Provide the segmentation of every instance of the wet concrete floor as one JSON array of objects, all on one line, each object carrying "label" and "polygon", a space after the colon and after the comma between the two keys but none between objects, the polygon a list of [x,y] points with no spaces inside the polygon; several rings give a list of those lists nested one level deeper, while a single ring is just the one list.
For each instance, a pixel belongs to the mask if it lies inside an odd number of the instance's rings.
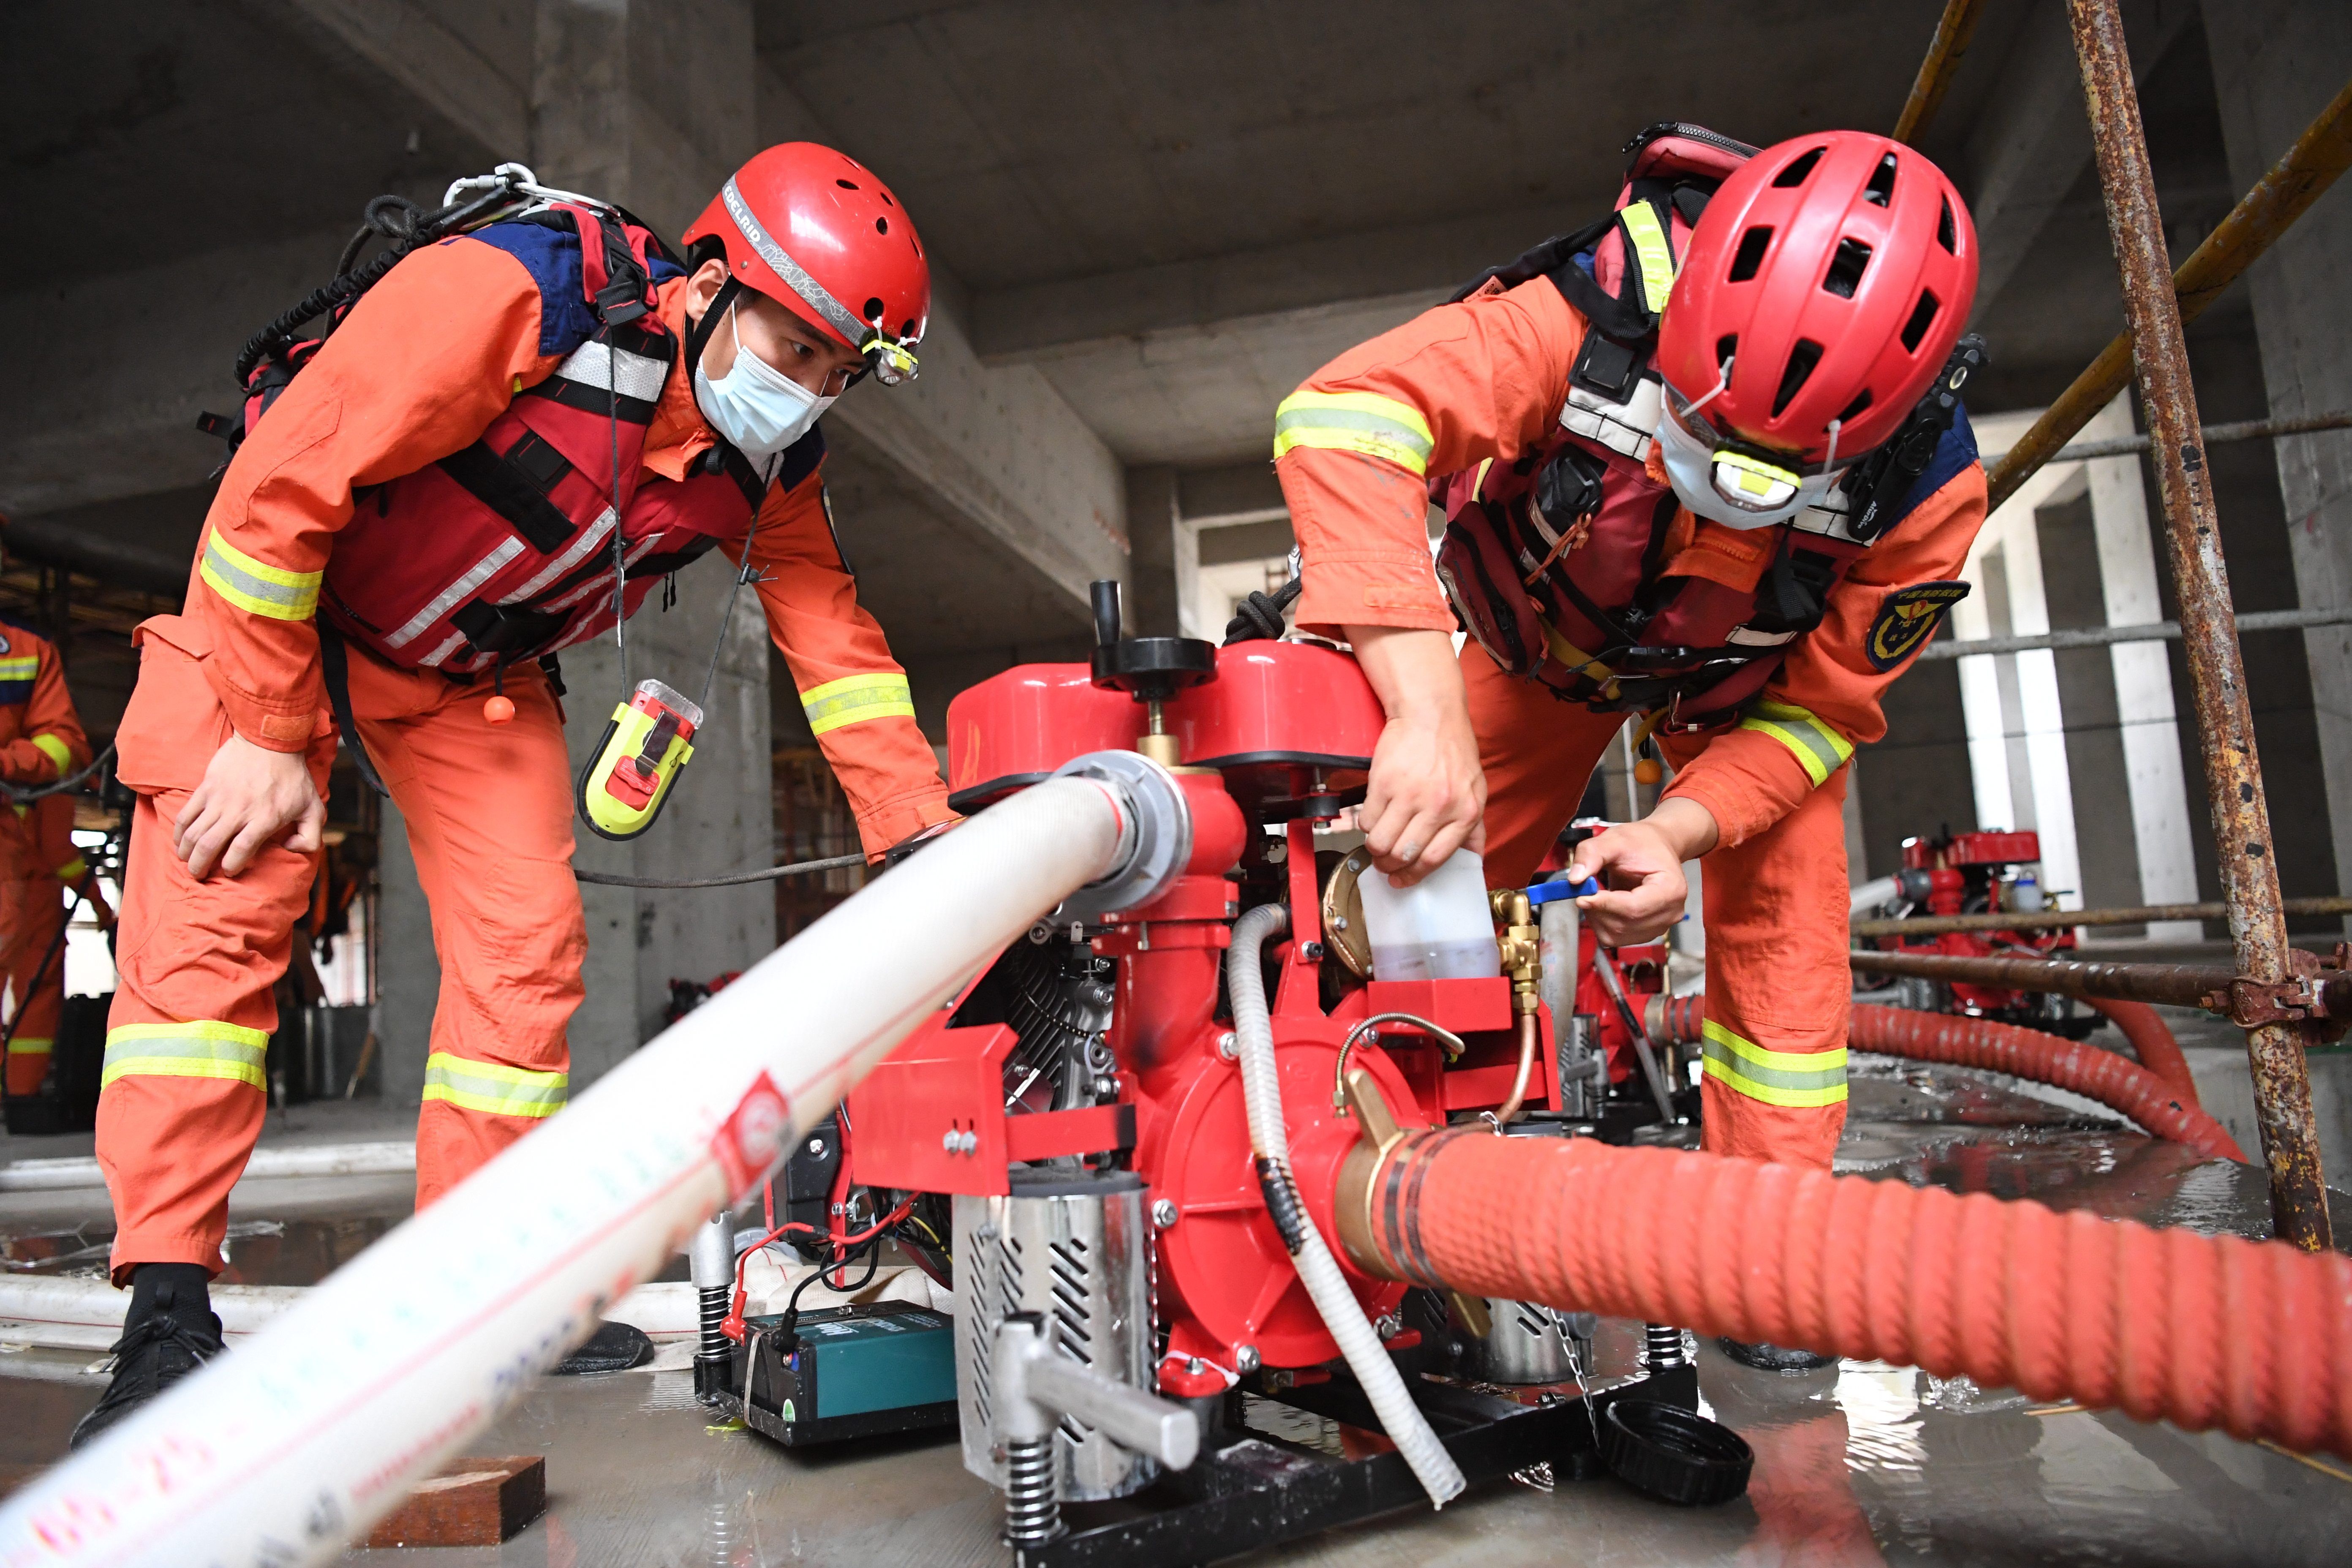
[{"label": "wet concrete floor", "polygon": [[[1750,1371],[1699,1346],[1702,1401],[1752,1444],[1759,1458],[1748,1497],[1712,1510],[1673,1510],[1609,1479],[1488,1485],[1435,1515],[1416,1509],[1235,1561],[1370,1568],[1411,1564],[1738,1564],[1744,1568],[1924,1564],[2301,1565],[2352,1563],[2352,1466],[1937,1380],[1915,1370],[1854,1363],[1798,1377]],[[783,1450],[752,1433],[711,1426],[683,1372],[644,1371],[541,1383],[469,1451],[547,1456],[549,1514],[502,1548],[352,1552],[349,1563],[585,1568],[589,1565],[1005,1565],[997,1495],[964,1471],[952,1436],[855,1441],[821,1453]],[[2258,1169],[2194,1160],[2084,1109],[2025,1097],[1973,1074],[1859,1058],[1840,1169],[2252,1237],[2265,1233],[2265,1192]],[[246,1183],[233,1204],[232,1271],[250,1283],[315,1279],[406,1212],[406,1178],[363,1177]],[[102,1384],[87,1353],[0,1347],[0,1486],[49,1464]],[[9,1272],[98,1274],[110,1229],[101,1195],[86,1193],[0,1194],[0,1237]],[[1638,1326],[1604,1324],[1599,1367],[1604,1379],[1633,1373]],[[7,1159],[70,1152],[9,1144]],[[389,1136],[389,1123],[342,1136]]]}]

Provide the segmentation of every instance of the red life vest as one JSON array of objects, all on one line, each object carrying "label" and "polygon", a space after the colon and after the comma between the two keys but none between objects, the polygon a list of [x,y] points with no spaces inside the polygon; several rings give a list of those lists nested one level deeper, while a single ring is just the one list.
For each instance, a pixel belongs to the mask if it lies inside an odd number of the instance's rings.
[{"label": "red life vest", "polygon": [[[1699,519],[1688,547],[1669,560],[1665,549],[1680,509],[1670,486],[1650,479],[1645,464],[1662,409],[1662,383],[1650,363],[1664,295],[1708,195],[1755,150],[1694,126],[1654,125],[1632,142],[1627,180],[1611,216],[1486,273],[1454,297],[1458,300],[1548,276],[1589,323],[1555,431],[1519,460],[1432,479],[1431,497],[1449,521],[1436,570],[1461,622],[1503,668],[1602,711],[1665,709],[1668,729],[1701,729],[1730,721],[1759,693],[1793,643],[1821,621],[1827,595],[1869,542],[1848,526],[1854,499],[1843,490],[1791,522],[1741,533]],[[1700,574],[1712,555],[1723,575],[1755,584],[1739,588]]]},{"label": "red life vest", "polygon": [[[608,258],[595,215],[570,208],[579,230],[501,235],[502,224],[450,243],[488,242],[532,249],[522,258],[544,290],[568,288],[572,272],[540,252],[568,247],[590,314],[571,300],[547,301],[543,319],[601,328],[572,347],[549,379],[523,390],[472,446],[365,494],[338,541],[324,577],[320,610],[341,632],[390,663],[463,677],[556,652],[612,629],[617,617],[634,614],[659,579],[723,542],[742,538],[768,485],[724,442],[703,455],[686,479],[673,481],[641,469],[646,431],[681,356],[677,339],[650,312],[614,325],[594,308],[607,289]],[[797,484],[822,458],[823,441],[814,433],[785,454],[777,479]],[[652,237],[626,224],[628,248],[642,259]]]}]

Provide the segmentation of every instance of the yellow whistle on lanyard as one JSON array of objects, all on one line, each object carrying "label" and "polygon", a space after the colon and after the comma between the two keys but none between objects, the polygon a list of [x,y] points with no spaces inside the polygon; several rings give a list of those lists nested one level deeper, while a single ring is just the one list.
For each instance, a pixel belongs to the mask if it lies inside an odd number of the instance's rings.
[{"label": "yellow whistle on lanyard", "polygon": [[649,829],[694,750],[690,742],[704,719],[700,708],[659,679],[642,680],[628,700],[617,707],[593,760],[581,775],[576,802],[580,816],[598,836],[610,840],[630,840]]}]

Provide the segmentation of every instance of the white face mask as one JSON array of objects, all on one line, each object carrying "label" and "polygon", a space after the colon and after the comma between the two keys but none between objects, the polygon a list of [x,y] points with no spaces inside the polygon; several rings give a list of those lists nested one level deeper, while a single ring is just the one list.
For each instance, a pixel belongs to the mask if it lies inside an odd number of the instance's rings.
[{"label": "white face mask", "polygon": [[726,375],[713,382],[698,361],[693,375],[698,406],[713,426],[749,460],[754,468],[766,473],[779,455],[806,435],[835,397],[814,394],[743,348],[735,330],[735,305],[730,303],[728,323],[736,349],[733,365]]},{"label": "white face mask", "polygon": [[1843,468],[1803,479],[1728,450],[1719,452],[1692,435],[1670,410],[1662,410],[1656,433],[1661,459],[1678,500],[1695,514],[1742,531],[1785,522],[1822,501],[1843,476]]}]

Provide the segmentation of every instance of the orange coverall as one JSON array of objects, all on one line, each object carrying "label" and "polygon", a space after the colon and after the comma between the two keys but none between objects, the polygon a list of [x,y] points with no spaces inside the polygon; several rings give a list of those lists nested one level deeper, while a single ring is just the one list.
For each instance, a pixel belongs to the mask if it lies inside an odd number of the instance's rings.
[{"label": "orange coverall", "polygon": [[[1863,555],[1831,593],[1822,625],[1796,642],[1751,716],[1728,731],[1661,738],[1675,779],[1664,793],[1704,805],[1721,829],[1704,878],[1708,1015],[1703,1099],[1705,1147],[1722,1153],[1827,1167],[1844,1122],[1848,889],[1842,810],[1852,750],[1885,734],[1879,695],[1910,661],[1876,670],[1864,648],[1889,596],[1910,585],[1956,578],[1986,513],[1983,476],[1971,463]],[[1586,322],[1548,279],[1431,310],[1334,360],[1285,403],[1276,466],[1303,556],[1299,626],[1339,638],[1349,625],[1454,630],[1454,618],[1430,564],[1427,481],[1491,460],[1504,466],[1541,447],[1554,432]],[[1460,658],[1488,785],[1486,868],[1493,886],[1522,885],[1572,814],[1594,766],[1627,717],[1557,700],[1534,681],[1511,679],[1471,640]],[[1669,536],[1665,574],[1698,568],[1717,577],[1727,556],[1744,554],[1759,574],[1768,556],[1683,510]]]},{"label": "orange coverall", "polygon": [[[8,985],[10,1016],[17,1024],[5,1053],[6,1088],[11,1096],[34,1094],[47,1077],[63,1000],[63,948],[42,963],[68,918],[61,888],[79,881],[84,868],[70,837],[73,812],[70,797],[62,795],[0,810],[0,971]],[[0,780],[26,788],[51,784],[89,763],[91,752],[69,696],[58,647],[38,634],[12,623],[0,626]]]},{"label": "orange coverall", "polygon": [[[142,671],[119,737],[121,778],[137,795],[97,1145],[116,1208],[115,1278],[138,1262],[185,1260],[218,1270],[227,1194],[244,1167],[266,1111],[264,1047],[278,1021],[270,988],[289,962],[291,925],[309,903],[312,858],[276,843],[240,875],[194,879],[172,849],[173,824],[231,733],[267,749],[304,754],[322,792],[336,745],[312,620],[258,614],[218,595],[196,570],[184,612],[141,626]],[[434,669],[397,670],[350,644],[349,689],[360,736],[401,812],[433,918],[442,977],[418,1131],[418,1204],[425,1205],[566,1102],[569,1018],[580,1001],[586,942],[581,899],[572,877],[572,781],[558,701],[535,665],[509,668],[504,684],[517,714],[501,727],[482,717],[489,678],[461,686]],[[523,265],[498,247],[464,238],[415,252],[370,291],[237,451],[205,524],[247,556],[316,585],[359,487],[400,478],[474,442],[520,390],[550,375],[559,359],[541,354],[541,294]],[[856,597],[814,476],[764,500],[751,550],[768,624],[851,803],[868,854],[950,815],[934,753],[916,725],[903,672]],[[646,439],[642,468],[676,479],[713,442],[682,363],[669,376]],[[684,341],[684,279],[659,287],[661,318]]]}]

